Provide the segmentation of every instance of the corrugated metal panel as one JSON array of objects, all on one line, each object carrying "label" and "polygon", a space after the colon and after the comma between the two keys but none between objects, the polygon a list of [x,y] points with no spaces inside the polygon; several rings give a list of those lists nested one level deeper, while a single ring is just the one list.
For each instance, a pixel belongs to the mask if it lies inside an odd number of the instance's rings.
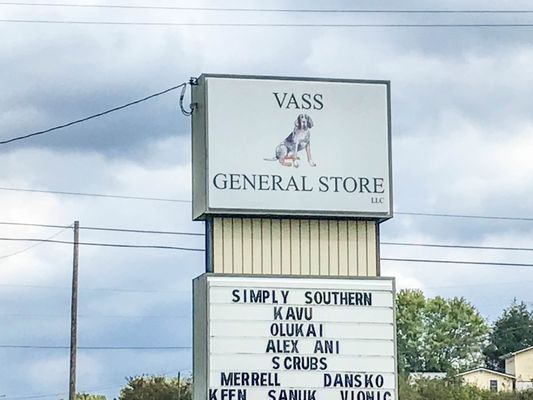
[{"label": "corrugated metal panel", "polygon": [[281,220],[277,219],[273,219],[271,222],[271,239],[272,261],[272,274],[281,274],[281,229]]},{"label": "corrugated metal panel", "polygon": [[310,247],[309,251],[310,267],[310,275],[320,275],[319,258],[319,224],[319,220],[309,220],[310,230]]},{"label": "corrugated metal panel", "polygon": [[315,275],[328,276],[377,276],[379,272],[377,242],[379,225],[376,221],[342,220],[239,218],[213,218],[212,223],[212,271],[216,273],[257,274]]},{"label": "corrugated metal panel", "polygon": [[[247,218],[242,219],[242,233],[243,251],[242,256],[243,262],[243,266],[242,273],[252,273],[252,257],[253,252],[252,233],[251,219]],[[240,273],[242,271],[233,271],[232,266],[225,266],[225,270],[222,272],[236,272]]]},{"label": "corrugated metal panel", "polygon": [[267,219],[261,219],[261,234],[263,244],[262,247],[263,249],[261,254],[262,260],[263,274],[273,274],[272,251],[271,231],[272,229],[271,224],[271,220]]},{"label": "corrugated metal panel", "polygon": [[349,245],[348,238],[348,221],[338,221],[338,234],[339,268],[339,275],[344,276],[348,276],[348,267],[349,263],[348,259],[349,255],[348,250]]}]

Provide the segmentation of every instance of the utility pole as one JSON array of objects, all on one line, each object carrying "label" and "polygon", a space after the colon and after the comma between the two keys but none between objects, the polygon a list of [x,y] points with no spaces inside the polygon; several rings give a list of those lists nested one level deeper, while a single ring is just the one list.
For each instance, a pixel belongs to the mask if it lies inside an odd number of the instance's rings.
[{"label": "utility pole", "polygon": [[78,286],[78,272],[79,250],[79,221],[74,221],[73,261],[72,284],[71,311],[71,324],[70,347],[70,363],[69,386],[69,400],[75,400],[76,394],[76,365],[77,343],[77,308]]},{"label": "utility pole", "polygon": [[178,387],[178,400],[181,400],[181,376],[180,372],[182,371],[178,371],[178,383],[177,381]]}]

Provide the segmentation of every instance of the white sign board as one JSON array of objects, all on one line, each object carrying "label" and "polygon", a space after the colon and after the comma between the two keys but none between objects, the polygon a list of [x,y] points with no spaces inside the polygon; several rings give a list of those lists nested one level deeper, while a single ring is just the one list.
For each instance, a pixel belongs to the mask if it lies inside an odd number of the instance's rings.
[{"label": "white sign board", "polygon": [[194,400],[397,400],[397,396],[394,282],[392,278],[352,279],[241,277],[205,274],[194,280]]},{"label": "white sign board", "polygon": [[359,81],[202,75],[193,89],[193,217],[198,220],[208,215],[229,215],[234,214],[343,216],[385,219],[392,216],[391,163],[390,156],[390,93],[388,81]]}]

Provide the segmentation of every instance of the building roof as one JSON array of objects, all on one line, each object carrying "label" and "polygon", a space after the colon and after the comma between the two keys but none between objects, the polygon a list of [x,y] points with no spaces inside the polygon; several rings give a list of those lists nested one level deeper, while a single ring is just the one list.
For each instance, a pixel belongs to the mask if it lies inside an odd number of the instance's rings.
[{"label": "building roof", "polygon": [[509,374],[496,371],[481,367],[475,369],[467,371],[457,374],[457,376],[461,376],[469,374],[476,372],[486,372],[513,379],[515,379],[515,376]]},{"label": "building roof", "polygon": [[533,346],[532,346],[519,350],[518,351],[509,353],[500,357],[500,359],[507,359],[512,357],[520,353],[525,352],[532,350],[533,350]]}]

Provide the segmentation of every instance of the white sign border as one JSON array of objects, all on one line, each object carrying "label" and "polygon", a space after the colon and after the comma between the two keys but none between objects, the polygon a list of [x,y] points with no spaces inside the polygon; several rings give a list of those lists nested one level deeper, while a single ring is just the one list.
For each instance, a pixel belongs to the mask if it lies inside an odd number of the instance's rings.
[{"label": "white sign border", "polygon": [[[330,78],[247,75],[217,74],[212,74],[206,73],[197,78],[192,91],[192,103],[194,110],[192,120],[192,149],[193,159],[192,164],[193,184],[193,220],[204,220],[212,216],[231,217],[257,215],[268,217],[292,216],[297,217],[307,216],[318,217],[343,217],[375,219],[381,222],[393,217],[393,185],[392,162],[392,139],[391,92],[389,80],[342,79]],[[388,212],[368,212],[309,210],[300,211],[296,210],[274,209],[212,208],[209,204],[209,157],[208,88],[206,80],[211,78],[246,80],[264,80],[341,83],[386,85],[387,95],[387,120],[388,166],[389,208]]]},{"label": "white sign border", "polygon": [[[264,279],[266,284],[270,280],[286,281],[291,280],[310,280],[367,281],[390,281],[392,286],[393,310],[394,363],[395,386],[394,391],[395,400],[399,399],[398,349],[397,342],[396,281],[395,277],[369,276],[354,277],[350,276],[326,276],[290,275],[228,274],[221,274],[208,272],[200,275],[193,280],[193,362],[192,370],[193,374],[193,400],[204,400],[209,398],[210,356],[209,317],[210,293],[207,282],[212,279],[227,278],[232,279]],[[204,330],[197,331],[198,326]]]}]

